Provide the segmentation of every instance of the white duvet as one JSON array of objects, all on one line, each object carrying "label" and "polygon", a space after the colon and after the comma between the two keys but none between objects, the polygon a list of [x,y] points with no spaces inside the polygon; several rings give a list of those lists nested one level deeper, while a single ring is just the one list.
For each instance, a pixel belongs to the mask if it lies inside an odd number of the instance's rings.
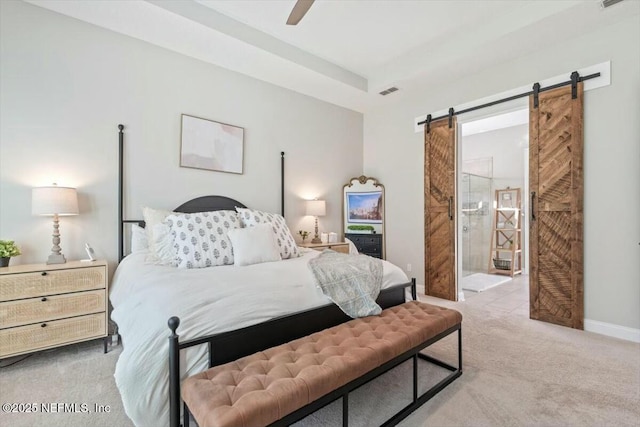
[{"label": "white duvet", "polygon": [[[169,424],[168,385],[168,338],[170,334],[166,321],[172,316],[178,316],[181,322],[177,332],[182,340],[236,329],[263,322],[275,317],[327,304],[329,300],[314,283],[312,274],[306,263],[321,252],[310,250],[295,259],[238,267],[232,265],[190,270],[144,263],[147,252],[133,253],[120,262],[111,286],[110,299],[114,308],[111,317],[118,325],[124,347],[117,363],[114,376],[127,414],[137,426],[159,427]],[[198,346],[181,351],[181,379],[207,369],[206,346]],[[383,260],[383,288],[409,281],[403,270]]]}]

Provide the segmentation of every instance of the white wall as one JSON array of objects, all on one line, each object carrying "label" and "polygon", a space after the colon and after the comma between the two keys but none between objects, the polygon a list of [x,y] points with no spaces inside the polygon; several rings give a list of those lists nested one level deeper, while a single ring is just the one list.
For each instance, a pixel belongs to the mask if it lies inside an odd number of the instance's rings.
[{"label": "white wall", "polygon": [[[406,95],[394,104],[365,114],[364,129],[364,174],[377,177],[386,187],[386,211],[387,259],[403,267],[410,262],[419,283],[424,283],[423,168],[423,135],[414,132],[413,119],[418,116],[485,97],[563,73],[609,60],[612,64],[612,85],[585,93],[585,142],[584,258],[585,318],[632,328],[640,328],[640,220],[640,120],[640,21],[636,14],[616,24],[573,39],[561,40],[542,51],[526,54],[516,60],[496,66],[447,85],[434,82],[430,90]],[[616,204],[625,208],[612,209]]]},{"label": "white wall", "polygon": [[[110,259],[112,268],[117,257],[117,180],[118,162],[117,123],[126,125],[126,217],[139,219],[141,205],[171,209],[192,198],[212,193],[232,197],[251,207],[280,212],[280,151],[286,151],[286,218],[296,238],[298,229],[314,230],[312,218],[304,216],[303,198],[326,198],[328,215],[320,220],[321,231],[341,231],[342,186],[350,178],[362,174],[362,115],[357,113],[292,92],[23,2],[1,2],[0,25],[0,239],[15,239],[24,253],[11,264],[45,261],[51,246],[51,219],[31,216],[31,187],[53,183],[77,187],[80,199],[80,216],[61,218],[62,249],[68,259],[82,258],[84,242],[91,242],[99,257]],[[179,168],[181,112],[239,126],[245,128],[244,175]]]}]

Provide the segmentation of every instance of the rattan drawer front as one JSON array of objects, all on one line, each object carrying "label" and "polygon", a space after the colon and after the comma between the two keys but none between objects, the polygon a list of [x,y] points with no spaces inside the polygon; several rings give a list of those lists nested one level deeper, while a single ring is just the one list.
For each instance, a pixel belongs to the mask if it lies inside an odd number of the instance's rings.
[{"label": "rattan drawer front", "polygon": [[0,303],[0,329],[17,326],[94,313],[106,311],[105,298],[105,289],[99,290],[45,297],[41,297]]},{"label": "rattan drawer front", "polygon": [[94,267],[78,268],[65,270],[41,271],[30,273],[25,273],[0,275],[0,301],[5,301],[42,296],[73,292],[94,289],[105,288],[106,284],[106,269],[103,265]]},{"label": "rattan drawer front", "polygon": [[26,352],[29,352],[92,338],[97,338],[106,335],[105,321],[106,317],[105,313],[99,313],[73,318],[53,321],[44,323],[0,330],[0,357],[5,357]]}]

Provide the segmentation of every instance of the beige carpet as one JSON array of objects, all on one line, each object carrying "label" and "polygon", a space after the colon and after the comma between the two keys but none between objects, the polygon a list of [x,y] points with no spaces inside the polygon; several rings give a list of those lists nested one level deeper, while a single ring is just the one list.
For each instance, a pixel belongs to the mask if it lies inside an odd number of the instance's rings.
[{"label": "beige carpet", "polygon": [[[640,345],[616,339],[530,320],[520,311],[491,310],[478,296],[461,303],[437,302],[454,307],[463,313],[464,374],[400,424],[408,426],[640,426]],[[92,411],[94,403],[109,407],[109,413],[0,414],[0,426],[27,426],[132,426],[124,413],[112,375],[120,347],[103,356],[100,341],[96,341],[36,354],[14,365],[0,369],[0,403],[86,403]],[[351,426],[376,426],[386,417],[406,404],[410,396],[410,364],[405,364],[361,389],[351,397]],[[340,403],[336,402],[300,422],[300,426],[340,426]],[[433,349],[432,354],[452,362],[455,358],[455,340],[448,339]],[[423,369],[421,379],[435,381],[424,376],[434,372]],[[495,290],[482,293],[484,298]]]}]

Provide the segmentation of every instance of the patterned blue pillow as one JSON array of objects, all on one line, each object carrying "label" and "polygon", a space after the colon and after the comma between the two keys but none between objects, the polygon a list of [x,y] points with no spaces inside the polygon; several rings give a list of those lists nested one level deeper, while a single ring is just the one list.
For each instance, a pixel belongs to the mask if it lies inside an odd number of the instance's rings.
[{"label": "patterned blue pillow", "polygon": [[267,223],[271,224],[280,252],[281,258],[284,259],[295,258],[300,256],[299,250],[294,238],[291,233],[283,217],[279,214],[271,213],[245,208],[236,208],[241,222],[244,227],[249,227],[261,224]]},{"label": "patterned blue pillow", "polygon": [[236,211],[220,211],[185,214],[174,214],[168,215],[164,222],[169,226],[171,235],[173,239],[173,247],[175,252],[174,265],[180,268],[200,268],[223,265],[229,265],[234,263],[233,250],[228,234],[231,229],[240,228],[240,222]]}]

